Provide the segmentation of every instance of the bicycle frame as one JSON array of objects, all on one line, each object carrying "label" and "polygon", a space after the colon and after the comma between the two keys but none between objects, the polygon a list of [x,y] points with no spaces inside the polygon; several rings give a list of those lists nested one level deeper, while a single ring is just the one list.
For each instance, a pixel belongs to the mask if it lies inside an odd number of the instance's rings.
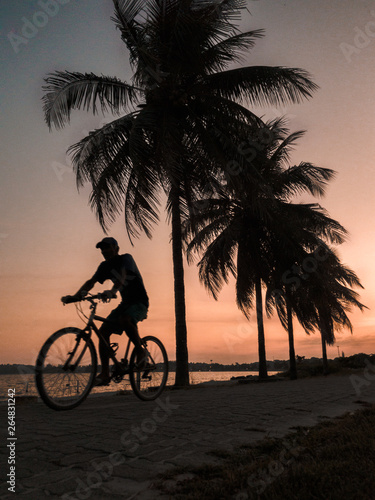
[{"label": "bicycle frame", "polygon": [[[107,342],[101,334],[98,328],[94,322],[94,320],[100,321],[103,323],[111,324],[118,327],[118,324],[96,314],[98,303],[94,301],[94,297],[88,297],[84,298],[91,303],[90,307],[91,311],[87,324],[83,331],[88,333],[91,338],[92,329],[96,333],[97,337],[107,346],[108,352],[110,358],[118,369],[122,368],[121,362],[117,360],[115,352],[110,343]],[[129,337],[124,357],[121,361],[126,362],[128,361],[128,356],[130,348],[131,342]],[[79,362],[84,353],[83,351],[77,363]]]}]

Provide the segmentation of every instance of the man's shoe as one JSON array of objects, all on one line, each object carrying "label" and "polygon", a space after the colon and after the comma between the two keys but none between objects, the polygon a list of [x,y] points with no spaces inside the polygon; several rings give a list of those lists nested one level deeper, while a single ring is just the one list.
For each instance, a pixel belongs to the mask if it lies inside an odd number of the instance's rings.
[{"label": "man's shoe", "polygon": [[108,386],[110,383],[110,377],[97,376],[94,381],[94,387],[104,386]]}]

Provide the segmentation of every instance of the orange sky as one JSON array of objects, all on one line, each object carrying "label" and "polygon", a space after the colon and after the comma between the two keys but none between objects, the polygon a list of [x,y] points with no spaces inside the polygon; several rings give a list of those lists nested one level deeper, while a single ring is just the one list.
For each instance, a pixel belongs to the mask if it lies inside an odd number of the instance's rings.
[{"label": "orange sky", "polygon": [[[109,18],[112,11],[110,2],[104,4],[98,0],[82,0],[61,6],[58,14],[16,53],[6,37],[1,47],[5,67],[1,89],[3,101],[2,118],[0,253],[1,309],[0,325],[1,343],[0,363],[34,363],[37,351],[48,335],[63,326],[83,324],[75,313],[74,305],[63,307],[58,299],[63,295],[75,292],[83,282],[93,274],[102,257],[94,244],[104,236],[87,203],[89,188],[77,194],[74,177],[65,150],[89,131],[102,125],[104,118],[75,113],[71,125],[62,131],[50,133],[44,123],[40,99],[42,79],[48,72],[56,70],[88,71],[129,78],[127,59],[123,45]],[[249,29],[266,28],[266,37],[259,42],[244,64],[266,64],[305,68],[312,74],[320,89],[312,100],[302,105],[255,111],[269,119],[284,114],[288,116],[291,131],[308,130],[293,155],[293,163],[308,161],[337,171],[337,178],[330,184],[322,205],[350,231],[350,240],[339,249],[342,260],[356,271],[365,287],[360,299],[370,308],[364,313],[351,314],[355,333],[344,332],[338,336],[336,346],[328,348],[328,356],[335,357],[339,349],[347,355],[359,352],[375,352],[374,317],[375,291],[375,238],[371,220],[374,212],[375,116],[374,70],[375,33],[360,42],[359,32],[370,33],[375,19],[372,1],[335,0],[331,1],[266,0],[249,2],[251,15],[245,15],[241,26]],[[244,362],[257,360],[257,337],[254,319],[248,322],[235,306],[233,283],[224,289],[218,302],[210,298],[198,281],[196,267],[186,267],[186,287],[189,351],[190,361]],[[168,229],[163,210],[152,241],[142,237],[130,248],[121,217],[110,233],[119,240],[122,251],[132,253],[142,273],[150,298],[149,319],[139,326],[143,334],[156,334],[166,344],[170,358],[174,359],[174,319],[172,263]],[[3,33],[21,33],[23,17],[31,18],[38,9],[37,1],[11,3],[2,14]],[[266,320],[266,346],[268,359],[286,359],[288,355],[287,336],[276,319]],[[319,335],[307,336],[296,326],[296,353],[308,357],[321,355]],[[104,306],[99,312],[103,314],[112,307]],[[349,58],[348,47],[354,47]]]}]

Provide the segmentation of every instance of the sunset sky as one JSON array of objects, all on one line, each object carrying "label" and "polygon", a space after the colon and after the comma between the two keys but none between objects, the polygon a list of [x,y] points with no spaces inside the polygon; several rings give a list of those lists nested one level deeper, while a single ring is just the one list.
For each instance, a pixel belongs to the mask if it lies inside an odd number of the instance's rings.
[{"label": "sunset sky", "polygon": [[[113,12],[112,0],[61,0],[41,15],[43,0],[9,0],[1,5],[1,165],[0,270],[1,292],[0,305],[1,363],[34,363],[39,347],[53,331],[68,325],[84,325],[76,314],[74,305],[62,306],[60,296],[75,292],[95,271],[101,260],[101,253],[94,246],[104,235],[88,204],[89,186],[77,192],[74,176],[66,150],[91,130],[101,127],[108,117],[96,116],[80,111],[72,114],[71,124],[60,131],[49,131],[45,124],[41,103],[43,79],[48,73],[58,70],[80,71],[119,77],[130,82],[131,75],[126,48],[110,18]],[[265,28],[265,36],[246,57],[243,64],[299,67],[308,71],[320,88],[311,100],[299,105],[268,109],[251,108],[267,119],[287,115],[291,132],[303,129],[307,131],[293,154],[292,164],[306,161],[335,170],[337,174],[320,203],[350,232],[349,240],[338,249],[343,262],[356,271],[362,281],[361,301],[370,309],[350,315],[355,331],[337,334],[337,345],[328,348],[328,357],[335,357],[339,353],[375,352],[375,233],[373,229],[375,146],[375,8],[373,0],[248,0],[249,13],[243,12],[241,30]],[[216,303],[198,281],[196,266],[185,266],[189,359],[193,361],[232,363],[257,361],[257,335],[255,317],[248,322],[236,307],[233,283],[224,288]],[[162,205],[152,241],[142,236],[131,248],[121,216],[109,233],[120,242],[120,251],[132,253],[141,271],[150,299],[149,319],[139,325],[141,334],[155,334],[165,343],[170,359],[175,359],[173,286],[170,232]],[[265,322],[267,359],[288,359],[287,335],[275,317]],[[296,354],[308,357],[321,355],[320,335],[307,336],[296,323]],[[99,313],[104,314],[112,308],[113,304],[100,307]]]}]

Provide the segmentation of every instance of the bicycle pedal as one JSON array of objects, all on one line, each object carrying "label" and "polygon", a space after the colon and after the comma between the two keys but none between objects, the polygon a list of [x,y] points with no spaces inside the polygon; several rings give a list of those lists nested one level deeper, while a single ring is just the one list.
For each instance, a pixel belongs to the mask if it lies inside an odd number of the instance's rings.
[{"label": "bicycle pedal", "polygon": [[120,369],[120,374],[124,375],[129,373],[130,369],[129,370],[129,366],[127,363],[126,365],[122,363],[121,362]]}]

